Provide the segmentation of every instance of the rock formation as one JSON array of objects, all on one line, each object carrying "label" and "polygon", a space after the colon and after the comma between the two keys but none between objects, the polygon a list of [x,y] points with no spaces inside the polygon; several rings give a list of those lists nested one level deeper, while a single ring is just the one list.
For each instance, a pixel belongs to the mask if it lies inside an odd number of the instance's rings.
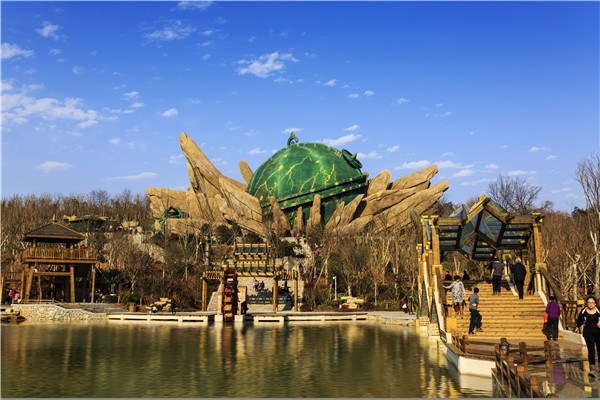
[{"label": "rock formation", "polygon": [[[420,215],[432,207],[448,188],[448,182],[441,182],[432,186],[430,181],[438,171],[437,165],[433,165],[400,178],[391,183],[391,172],[385,169],[369,181],[365,191],[355,197],[346,197],[345,201],[339,200],[333,212],[329,211],[330,217],[325,221],[328,214],[324,214],[321,196],[315,193],[305,222],[302,206],[296,209],[294,215],[285,215],[275,197],[268,198],[271,224],[266,223],[263,214],[267,212],[258,199],[246,191],[246,184],[222,175],[190,137],[184,133],[180,136],[180,144],[187,161],[187,168],[191,184],[185,192],[168,189],[146,188],[156,227],[176,233],[192,233],[208,223],[213,229],[220,225],[235,223],[245,231],[265,235],[268,229],[272,229],[280,235],[308,232],[325,222],[325,230],[348,233],[358,233],[370,225],[379,231],[408,225],[411,221],[410,214],[412,209]],[[246,183],[250,182],[254,172],[243,159],[239,164],[240,171]],[[174,205],[183,211],[183,215],[172,216],[166,213]]]}]

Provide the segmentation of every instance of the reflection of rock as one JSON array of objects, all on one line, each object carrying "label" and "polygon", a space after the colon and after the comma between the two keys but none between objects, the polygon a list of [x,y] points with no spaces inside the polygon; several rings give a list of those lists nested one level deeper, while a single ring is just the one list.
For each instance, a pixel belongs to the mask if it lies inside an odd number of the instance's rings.
[{"label": "reflection of rock", "polygon": [[[371,226],[378,230],[405,226],[411,222],[410,213],[413,209],[418,215],[431,208],[448,188],[448,182],[438,183],[430,187],[430,181],[438,171],[437,165],[433,165],[397,179],[391,183],[391,173],[385,169],[369,181],[363,193],[352,197],[347,192],[339,197],[333,208],[323,202],[323,197],[317,193],[303,214],[303,207],[281,210],[282,199],[268,198],[273,221],[272,228],[280,235],[286,234],[292,230],[289,222],[293,222],[293,232],[297,234],[312,230],[323,222],[327,231],[356,234]],[[146,188],[151,211],[156,222],[156,228],[160,227],[164,212],[171,206],[178,206],[185,216],[165,221],[169,230],[176,233],[193,232],[206,223],[214,229],[219,225],[236,223],[244,232],[254,232],[262,236],[268,232],[262,214],[265,210],[258,198],[248,193],[246,185],[223,175],[211,162],[190,137],[183,133],[180,138],[181,147],[188,161],[187,167],[191,185],[185,192],[168,189]],[[247,183],[253,178],[253,171],[243,159],[239,164],[241,174]]]}]

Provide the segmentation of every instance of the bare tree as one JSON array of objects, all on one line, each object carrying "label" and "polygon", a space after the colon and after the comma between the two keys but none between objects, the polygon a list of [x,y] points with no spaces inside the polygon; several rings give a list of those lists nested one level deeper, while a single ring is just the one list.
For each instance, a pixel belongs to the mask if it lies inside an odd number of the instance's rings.
[{"label": "bare tree", "polygon": [[524,214],[529,213],[535,210],[534,203],[538,195],[541,190],[541,186],[530,184],[517,176],[506,176],[500,175],[497,181],[489,184],[488,188],[490,197],[495,203],[499,205],[507,211],[518,214]]},{"label": "bare tree", "polygon": [[585,214],[588,218],[588,233],[593,245],[593,258],[592,262],[595,268],[595,294],[597,298],[600,294],[600,204],[600,155],[594,154],[578,163],[577,176],[576,180],[581,184],[586,200],[586,210]]}]

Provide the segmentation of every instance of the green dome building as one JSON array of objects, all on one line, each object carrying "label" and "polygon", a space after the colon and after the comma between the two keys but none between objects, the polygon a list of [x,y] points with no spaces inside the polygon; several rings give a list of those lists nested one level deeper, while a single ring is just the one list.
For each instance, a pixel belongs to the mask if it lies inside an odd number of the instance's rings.
[{"label": "green dome building", "polygon": [[346,150],[341,151],[329,146],[319,143],[299,143],[293,132],[286,147],[278,151],[261,165],[254,173],[247,187],[247,192],[259,199],[264,215],[271,214],[271,207],[269,201],[269,196],[274,196],[278,201],[280,207],[292,224],[297,210],[302,205],[305,221],[308,217],[315,195],[319,194],[322,198],[321,205],[321,211],[325,224],[333,213],[340,202],[348,203],[358,195],[366,193],[368,174],[361,172],[362,165],[357,158]]}]

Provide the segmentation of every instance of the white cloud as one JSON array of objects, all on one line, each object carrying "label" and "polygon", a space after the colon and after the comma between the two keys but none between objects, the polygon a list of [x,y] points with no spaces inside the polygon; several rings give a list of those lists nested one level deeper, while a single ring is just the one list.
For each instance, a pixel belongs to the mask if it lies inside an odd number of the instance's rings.
[{"label": "white cloud", "polygon": [[445,103],[436,103],[436,107],[442,107],[444,104]]},{"label": "white cloud", "polygon": [[441,155],[442,158],[447,157],[454,156],[454,153],[452,152],[446,152]]},{"label": "white cloud", "polygon": [[551,193],[553,194],[569,192],[572,190],[568,187],[564,187],[560,189],[551,190]]},{"label": "white cloud", "polygon": [[363,95],[369,97],[374,95],[375,93],[375,92],[371,90],[368,90],[364,91]]},{"label": "white cloud", "polygon": [[135,91],[131,91],[133,92],[127,92],[123,94],[124,97],[130,99],[135,99],[139,97],[139,92]]},{"label": "white cloud", "polygon": [[217,31],[208,29],[200,33],[204,36],[211,36],[215,34],[216,32]]},{"label": "white cloud", "polygon": [[178,155],[171,155],[169,158],[169,163],[175,164],[179,164],[185,157],[185,155],[184,154],[180,154]]},{"label": "white cloud", "polygon": [[472,175],[474,172],[473,170],[466,168],[468,169],[462,169],[456,173],[451,176],[455,177],[464,177]]},{"label": "white cloud", "polygon": [[212,4],[212,1],[180,1],[177,5],[177,9],[182,10],[195,10],[204,11],[209,8]]},{"label": "white cloud", "polygon": [[251,155],[256,155],[265,153],[267,151],[260,149],[262,148],[258,147],[253,149],[252,149],[246,154]]},{"label": "white cloud", "polygon": [[480,184],[487,183],[494,181],[496,180],[494,179],[489,178],[485,178],[483,179],[476,180],[472,181],[465,181],[461,183],[461,186],[475,186]]},{"label": "white cloud", "polygon": [[34,50],[26,50],[15,44],[6,43],[6,42],[1,44],[1,59],[8,59],[18,57],[30,57],[34,55]]},{"label": "white cloud", "polygon": [[73,74],[78,75],[82,75],[84,72],[84,68],[80,66],[73,66],[72,70]]},{"label": "white cloud", "polygon": [[360,126],[355,124],[353,125],[352,125],[348,127],[343,129],[345,131],[355,131],[361,128],[360,127]]},{"label": "white cloud", "polygon": [[164,27],[151,33],[145,35],[146,39],[157,41],[167,41],[180,40],[187,37],[197,29],[191,26],[185,26],[181,21],[177,20],[170,23],[170,25]]},{"label": "white cloud", "polygon": [[287,128],[282,131],[282,133],[287,134],[291,134],[293,132],[295,133],[300,132],[304,129],[300,128],[295,128],[291,127],[293,128]]},{"label": "white cloud", "polygon": [[202,56],[201,59],[202,60],[204,61],[209,60],[212,56],[210,54],[206,54]]},{"label": "white cloud", "polygon": [[548,147],[539,147],[533,146],[527,151],[530,152],[548,151],[550,151],[550,148]]},{"label": "white cloud", "polygon": [[330,87],[334,87],[335,86],[337,81],[336,79],[333,79],[328,81],[323,85]]},{"label": "white cloud", "polygon": [[50,98],[35,98],[27,94],[28,87],[26,87],[19,93],[2,93],[2,122],[9,123],[22,124],[28,122],[29,118],[40,118],[46,120],[70,120],[79,122],[78,127],[85,128],[97,124],[99,120],[109,120],[117,118],[101,116],[96,110],[82,108],[82,100],[77,98],[68,98],[61,100]]},{"label": "white cloud", "polygon": [[242,65],[246,64],[246,66],[238,68],[238,74],[241,75],[250,74],[262,78],[269,77],[272,73],[284,70],[286,66],[285,61],[298,62],[298,60],[290,53],[283,53],[275,52],[270,54],[265,54],[261,56],[256,60],[249,61],[245,60],[239,60],[238,64]]},{"label": "white cloud", "polygon": [[484,169],[487,169],[494,170],[498,168],[498,165],[494,164],[495,163],[491,163],[486,165],[485,165]]},{"label": "white cloud", "polygon": [[355,134],[348,134],[335,139],[327,138],[322,141],[326,145],[335,147],[343,145],[351,142],[361,137],[361,135]]},{"label": "white cloud", "polygon": [[255,37],[257,36],[252,36],[246,40],[250,43],[251,43],[255,42],[257,38]]},{"label": "white cloud", "polygon": [[357,156],[358,158],[363,159],[379,159],[383,157],[375,151],[372,151],[367,154],[359,152]]},{"label": "white cloud", "polygon": [[72,168],[73,166],[72,164],[65,162],[47,161],[37,166],[37,168],[46,173],[54,171],[66,170]]},{"label": "white cloud", "polygon": [[538,172],[534,171],[516,170],[511,170],[506,173],[507,176],[516,176],[532,174],[536,174]]},{"label": "white cloud", "polygon": [[121,139],[119,138],[114,138],[110,139],[109,143],[113,145],[116,145],[120,143]]},{"label": "white cloud", "polygon": [[135,150],[137,146],[136,142],[135,141],[131,141],[127,143],[127,145],[128,149],[133,150]]},{"label": "white cloud", "polygon": [[356,93],[352,93],[348,94],[348,97],[352,99],[355,99],[360,97],[360,95]]},{"label": "white cloud", "polygon": [[403,97],[400,97],[391,104],[394,105],[396,104],[401,105],[410,102],[410,100]]},{"label": "white cloud", "polygon": [[49,51],[49,54],[54,55],[60,55],[62,52],[62,50],[54,48]]},{"label": "white cloud", "polygon": [[36,30],[41,36],[54,39],[55,40],[57,40],[61,37],[56,33],[59,28],[61,27],[58,25],[54,25],[48,22],[43,22],[42,27]]},{"label": "white cloud", "polygon": [[434,163],[437,164],[439,168],[458,169],[463,168],[463,166],[459,163],[454,162],[449,160],[446,160],[442,161],[438,161]]},{"label": "white cloud", "polygon": [[121,181],[134,181],[154,178],[160,176],[156,173],[152,172],[145,172],[135,175],[126,176],[114,177],[106,178],[105,180],[106,182]]},{"label": "white cloud", "polygon": [[403,165],[395,167],[394,169],[396,170],[409,169],[420,169],[426,167],[430,165],[430,162],[427,160],[421,160],[417,161],[414,161],[406,163],[403,163]]},{"label": "white cloud", "polygon": [[130,105],[131,108],[141,108],[145,106],[146,105],[142,102],[135,102]]},{"label": "white cloud", "polygon": [[391,153],[395,152],[400,149],[400,145],[394,145],[389,147],[385,150]]},{"label": "white cloud", "polygon": [[546,157],[546,160],[553,160],[557,158],[557,156],[555,155],[550,155]]},{"label": "white cloud", "polygon": [[445,117],[449,116],[453,114],[453,113],[448,111],[446,112],[445,112],[441,114],[436,114],[436,117]]},{"label": "white cloud", "polygon": [[171,108],[165,111],[161,114],[164,117],[170,117],[178,115],[178,111],[174,108]]}]

